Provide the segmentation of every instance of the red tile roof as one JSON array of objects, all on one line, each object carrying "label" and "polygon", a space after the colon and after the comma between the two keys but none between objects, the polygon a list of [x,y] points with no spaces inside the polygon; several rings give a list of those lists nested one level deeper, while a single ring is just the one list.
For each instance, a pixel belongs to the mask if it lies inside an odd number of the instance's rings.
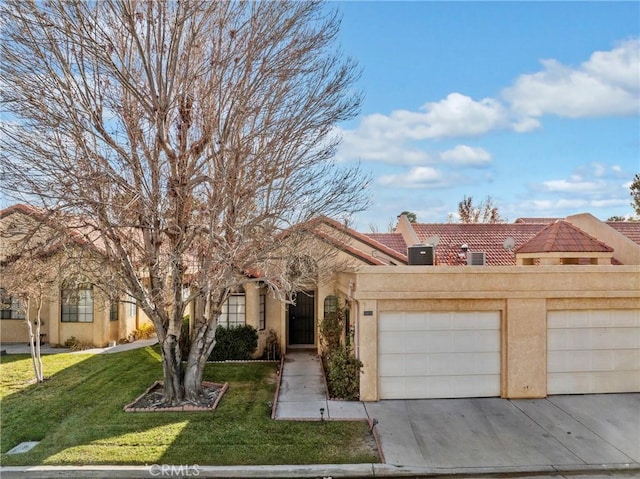
[{"label": "red tile roof", "polygon": [[368,233],[364,234],[371,239],[397,252],[406,257],[407,251],[407,246],[403,237],[401,233]]},{"label": "red tile roof", "polygon": [[572,224],[562,219],[548,225],[535,236],[526,243],[515,250],[516,253],[548,253],[555,252],[560,253],[564,252],[577,253],[604,252],[613,252],[613,248],[598,240]]},{"label": "red tile roof", "polygon": [[625,222],[606,222],[606,224],[633,241],[638,244],[640,244],[640,221],[627,221]]},{"label": "red tile roof", "polygon": [[[397,260],[402,263],[406,263],[406,245],[404,251],[394,248],[387,244],[377,240],[370,235],[361,233],[346,226],[339,222],[327,217],[322,217],[317,220],[323,222],[355,240],[363,243]],[[368,253],[364,253],[369,257]],[[398,234],[401,238],[403,237]]]},{"label": "red tile roof", "polygon": [[523,223],[532,224],[548,224],[558,220],[562,218],[556,218],[534,217],[521,217],[523,218],[518,218],[513,222],[517,224]]},{"label": "red tile roof", "polygon": [[505,240],[512,237],[514,241],[514,250],[531,239],[544,228],[544,224],[479,223],[473,224],[458,223],[444,224],[419,224],[413,224],[414,230],[421,242],[427,244],[431,238],[437,236],[439,240],[435,250],[436,264],[449,265],[466,264],[466,258],[460,247],[466,244],[469,252],[486,252],[486,265],[498,266],[505,265],[515,265],[515,258],[512,251],[507,251],[504,246]]}]

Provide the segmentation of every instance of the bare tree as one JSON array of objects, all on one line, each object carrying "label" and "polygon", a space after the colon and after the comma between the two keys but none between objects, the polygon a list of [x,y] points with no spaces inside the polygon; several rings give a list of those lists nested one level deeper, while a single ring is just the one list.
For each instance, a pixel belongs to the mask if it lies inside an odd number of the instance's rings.
[{"label": "bare tree", "polygon": [[[249,2],[104,0],[97,2],[51,0],[46,2],[8,0],[3,3],[2,57],[3,107],[15,121],[2,123],[0,164],[5,178],[3,186],[15,199],[44,208],[52,221],[65,225],[100,250],[104,263],[98,271],[115,271],[123,281],[120,293],[132,295],[155,325],[162,353],[166,404],[174,404],[200,396],[204,364],[215,343],[217,319],[230,292],[248,281],[262,281],[280,299],[286,300],[293,291],[322,274],[324,263],[309,261],[309,220],[320,215],[344,218],[366,206],[365,189],[368,181],[357,168],[341,169],[331,160],[339,140],[333,125],[356,115],[361,97],[351,89],[360,72],[354,62],[343,57],[334,47],[340,19],[321,2]],[[193,300],[198,304],[189,351],[180,351],[181,324],[186,305]]]},{"label": "bare tree", "polygon": [[476,206],[473,203],[473,197],[468,197],[464,196],[462,201],[458,205],[458,214],[460,222],[465,223],[498,223],[506,221],[501,216],[498,209],[490,195],[488,196]]},{"label": "bare tree", "polygon": [[0,220],[0,266],[2,273],[0,280],[0,288],[2,292],[2,306],[24,316],[36,382],[44,382],[43,364],[41,357],[41,327],[43,323],[42,308],[51,293],[53,286],[58,283],[63,265],[64,249],[61,242],[50,242],[56,235],[46,232],[41,222],[22,214]]},{"label": "bare tree", "polygon": [[640,174],[635,174],[634,178],[630,186],[630,194],[632,198],[632,202],[631,205],[634,210],[636,215],[640,218]]},{"label": "bare tree", "polygon": [[32,258],[28,261],[13,261],[9,264],[2,264],[3,278],[0,285],[3,293],[8,300],[5,307],[13,309],[15,308],[24,315],[25,323],[27,327],[31,358],[36,382],[44,382],[43,364],[41,357],[41,327],[43,323],[42,308],[51,291],[54,264],[44,258],[38,259]]}]

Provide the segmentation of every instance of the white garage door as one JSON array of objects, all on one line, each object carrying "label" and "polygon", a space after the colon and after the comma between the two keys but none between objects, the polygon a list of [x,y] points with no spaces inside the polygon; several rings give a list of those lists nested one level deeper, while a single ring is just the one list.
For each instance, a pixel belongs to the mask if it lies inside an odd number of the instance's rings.
[{"label": "white garage door", "polygon": [[488,397],[500,395],[500,312],[384,312],[379,315],[379,359],[378,363],[380,399],[456,398],[463,397]]},{"label": "white garage door", "polygon": [[627,392],[640,392],[640,311],[626,310],[590,310],[588,311],[556,311],[548,313],[548,351],[547,384],[549,394],[573,394]]}]

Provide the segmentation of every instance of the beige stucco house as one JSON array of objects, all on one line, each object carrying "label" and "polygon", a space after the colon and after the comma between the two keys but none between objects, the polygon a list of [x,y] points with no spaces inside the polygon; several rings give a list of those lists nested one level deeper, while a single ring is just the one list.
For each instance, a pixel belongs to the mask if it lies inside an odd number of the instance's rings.
[{"label": "beige stucco house", "polygon": [[[250,324],[259,331],[259,355],[269,334],[276,333],[282,352],[300,347],[320,350],[319,323],[338,301],[349,309],[344,332],[352,337],[354,352],[363,363],[359,386],[362,401],[396,398],[441,398],[496,396],[514,398],[534,398],[549,395],[640,391],[640,223],[602,222],[587,213],[560,219],[520,219],[513,223],[487,224],[412,224],[402,215],[394,233],[362,234],[325,217],[317,222],[317,238],[334,248],[337,271],[331,278],[297,293],[295,304],[286,305],[270,296],[259,282],[252,281],[230,298],[221,320],[222,325]],[[127,336],[142,318],[135,305],[119,303],[117,319],[104,302],[94,301],[92,321],[69,321],[60,303],[61,293],[53,290],[47,312],[49,342],[63,342],[68,334],[90,335],[98,345]],[[27,340],[19,317],[0,320],[0,339],[4,342]]]}]

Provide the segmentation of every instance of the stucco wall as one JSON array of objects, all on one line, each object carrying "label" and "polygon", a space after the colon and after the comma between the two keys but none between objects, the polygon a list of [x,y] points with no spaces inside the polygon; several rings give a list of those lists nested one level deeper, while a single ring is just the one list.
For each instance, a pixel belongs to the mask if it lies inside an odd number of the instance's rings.
[{"label": "stucco wall", "polygon": [[357,318],[357,352],[364,365],[361,378],[361,399],[368,401],[378,400],[377,346],[378,342],[378,315],[384,311],[500,311],[502,320],[501,335],[501,396],[514,398],[546,396],[546,325],[547,311],[566,309],[630,309],[640,311],[640,276],[635,266],[592,266],[564,265],[560,266],[514,267],[434,267],[422,266],[362,267],[338,275],[339,289],[350,290],[350,299],[356,304]]},{"label": "stucco wall", "polygon": [[566,220],[592,236],[596,237],[614,249],[614,257],[622,263],[626,265],[640,265],[640,246],[633,241],[605,223],[602,222],[589,213],[584,213],[567,217]]}]

